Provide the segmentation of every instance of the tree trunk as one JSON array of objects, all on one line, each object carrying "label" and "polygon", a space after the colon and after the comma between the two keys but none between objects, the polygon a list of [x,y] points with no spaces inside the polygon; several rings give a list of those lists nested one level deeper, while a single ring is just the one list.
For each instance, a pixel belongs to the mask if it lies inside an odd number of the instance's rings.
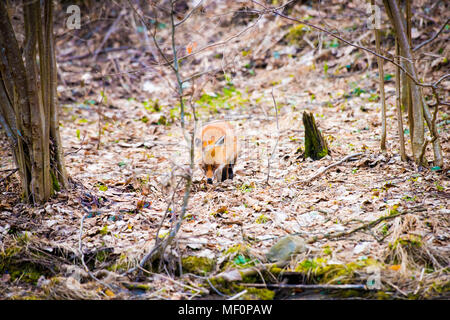
[{"label": "tree trunk", "polygon": [[[421,164],[421,159],[420,158],[422,149],[424,142],[424,119],[422,99],[422,94],[419,86],[418,86],[412,81],[408,81],[411,94],[412,106],[412,111],[408,116],[410,124],[410,127],[413,126],[413,132],[410,132],[411,138],[412,151],[414,159],[417,164]],[[408,39],[405,20],[401,13],[396,0],[384,0],[386,9],[389,13],[388,16],[389,16],[394,27],[401,51],[405,58],[405,67],[408,72],[413,78],[418,79],[416,70],[413,61],[412,51]]]},{"label": "tree trunk", "polygon": [[434,159],[434,165],[442,167],[443,163],[443,158],[442,151],[436,130],[433,124],[431,113],[423,97],[421,87],[417,85],[418,79],[413,57],[411,46],[411,2],[407,0],[405,8],[406,14],[406,19],[402,14],[396,0],[383,0],[389,18],[394,27],[403,62],[402,65],[415,80],[415,82],[405,74],[406,81],[402,79],[404,86],[403,92],[402,101],[408,105],[408,118],[413,156],[416,163],[422,165],[427,165],[426,158],[424,161],[423,152],[426,146],[424,130],[424,119],[433,137],[432,141],[433,145]]},{"label": "tree trunk", "polygon": [[313,114],[305,112],[303,114],[303,122],[305,129],[305,158],[309,157],[314,160],[317,160],[322,158],[328,154],[328,148],[326,142],[323,137],[320,131],[317,127],[315,121]]},{"label": "tree trunk", "polygon": [[[53,6],[52,1],[44,1],[43,5],[38,1],[29,1],[23,0],[23,6],[25,38],[23,45],[23,57],[20,50],[5,3],[0,1],[0,50],[2,51],[0,63],[0,121],[6,132],[12,148],[14,157],[21,179],[24,200],[36,203],[45,202],[54,192],[66,187],[67,183],[66,172],[63,157],[63,151],[59,131],[59,123],[56,105],[56,70],[53,31]],[[36,62],[39,55],[39,68]]]}]

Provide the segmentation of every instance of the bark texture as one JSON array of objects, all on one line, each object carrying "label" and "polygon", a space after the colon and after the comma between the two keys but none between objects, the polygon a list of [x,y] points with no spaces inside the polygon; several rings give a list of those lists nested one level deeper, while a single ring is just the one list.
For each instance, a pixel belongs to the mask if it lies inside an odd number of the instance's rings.
[{"label": "bark texture", "polygon": [[59,130],[56,95],[56,71],[53,30],[53,6],[52,1],[29,1],[23,0],[23,15],[25,39],[20,47],[11,23],[6,4],[0,1],[0,121],[7,134],[21,179],[24,200],[35,203],[45,202],[54,192],[66,187],[67,179]]}]

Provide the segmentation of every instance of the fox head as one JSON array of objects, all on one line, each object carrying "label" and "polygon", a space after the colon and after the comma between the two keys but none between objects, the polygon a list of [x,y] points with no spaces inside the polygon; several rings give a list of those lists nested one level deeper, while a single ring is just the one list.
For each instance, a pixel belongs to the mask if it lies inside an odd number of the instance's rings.
[{"label": "fox head", "polygon": [[212,139],[208,141],[203,141],[202,146],[202,158],[201,167],[205,174],[207,179],[207,183],[211,184],[218,168],[226,162],[223,155],[226,151],[224,145],[225,139],[225,135],[216,140]]}]

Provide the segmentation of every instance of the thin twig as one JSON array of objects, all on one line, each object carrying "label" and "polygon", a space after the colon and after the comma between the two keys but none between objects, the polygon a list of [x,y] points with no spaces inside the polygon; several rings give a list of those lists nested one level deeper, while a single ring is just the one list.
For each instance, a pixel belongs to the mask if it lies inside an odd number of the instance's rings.
[{"label": "thin twig", "polygon": [[[190,160],[190,166],[187,174],[182,176],[186,180],[185,189],[181,211],[177,221],[170,229],[168,236],[162,241],[156,240],[154,246],[151,250],[141,261],[138,266],[127,271],[126,274],[133,272],[137,269],[142,269],[145,264],[150,260],[156,257],[163,257],[166,248],[172,243],[181,227],[186,212],[192,185],[192,174],[194,167],[194,136],[195,132],[193,132],[191,137]],[[177,56],[177,52],[175,39],[176,25],[175,27],[173,4],[174,6],[175,1],[171,0],[171,14],[170,12],[171,27],[172,52],[174,58],[169,65],[174,72],[177,80],[178,88],[178,96],[181,108],[181,126],[183,130],[183,134],[185,132],[183,90],[183,82],[180,75],[179,66],[179,59]],[[153,34],[153,38],[156,46],[159,52],[168,63],[169,61],[156,41],[156,26]],[[146,22],[133,6],[130,0],[128,0],[129,4],[146,25]]]},{"label": "thin twig", "polygon": [[174,24],[174,27],[178,27],[179,26],[187,20],[193,13],[195,11],[203,4],[201,3],[205,0],[203,0],[199,1],[199,2],[196,7],[195,7],[187,14],[185,16],[180,22]]},{"label": "thin twig", "polygon": [[405,297],[409,297],[408,296],[405,292],[400,289],[395,285],[391,282],[386,279],[383,280],[383,281],[392,287],[401,294],[405,296]]},{"label": "thin twig", "polygon": [[278,110],[275,98],[273,92],[273,86],[271,92],[271,93],[274,105],[276,117],[277,133],[277,139],[272,151],[270,158],[268,158],[268,169],[266,181],[266,184],[269,184],[270,172],[270,166],[271,160],[272,160],[279,142],[279,136],[280,138],[279,129],[278,114]]},{"label": "thin twig", "polygon": [[[152,38],[156,47],[158,51],[166,62],[165,66],[166,65],[167,65],[172,68],[174,72],[176,72],[173,68],[172,61],[170,61],[164,53],[159,44],[156,38],[156,33],[158,24],[157,15],[155,11],[155,19],[154,30],[152,34]],[[148,30],[152,29],[151,27],[141,14],[135,9],[130,0],[127,0],[130,6],[135,13],[139,18],[143,24],[147,27]],[[158,62],[157,64],[160,65],[164,65]]]},{"label": "thin twig", "polygon": [[390,220],[400,216],[416,212],[426,211],[427,209],[423,207],[419,206],[409,210],[386,216],[383,216],[375,220],[362,225],[351,230],[337,233],[320,234],[322,235],[312,237],[305,242],[310,244],[323,239],[333,239],[342,237],[350,235],[359,231],[365,230],[373,227],[377,225],[383,221]]},{"label": "thin twig", "polygon": [[163,223],[167,217],[167,215],[170,210],[170,206],[173,204],[175,195],[182,180],[183,179],[180,179],[175,187],[175,188],[172,195],[171,200],[167,205],[163,218],[162,218],[159,226],[158,227],[155,238],[156,238],[156,243],[160,242],[159,233],[163,225]]},{"label": "thin twig", "polygon": [[74,154],[80,151],[83,147],[84,141],[86,136],[86,132],[83,136],[80,146],[77,150],[65,153],[64,155],[65,157],[69,155]]},{"label": "thin twig", "polygon": [[159,277],[178,285],[182,287],[183,288],[185,288],[199,292],[206,293],[207,293],[207,290],[203,288],[199,288],[191,286],[187,284],[182,283],[160,273],[154,273],[147,270],[141,268],[141,271],[145,272],[145,273]]},{"label": "thin twig", "polygon": [[319,171],[309,178],[303,181],[298,181],[294,182],[289,185],[290,186],[294,185],[298,183],[309,183],[313,180],[317,178],[330,169],[347,161],[355,157],[362,155],[364,153],[355,153],[350,155],[349,155],[338,161],[326,167],[323,167],[318,170]]},{"label": "thin twig", "polygon": [[[236,34],[222,41],[221,41],[207,45],[201,48],[196,51],[178,58],[178,60],[184,60],[199,53],[211,48],[218,46],[222,46],[227,44],[232,40],[239,37],[247,31],[252,28],[261,20],[262,16],[263,15],[260,15],[253,24],[250,25],[242,30]],[[166,63],[162,64],[162,63],[159,64],[163,65],[172,65],[174,61],[172,60],[166,60]]]},{"label": "thin twig", "polygon": [[434,34],[430,39],[426,40],[420,44],[416,46],[413,50],[413,51],[417,51],[418,50],[422,47],[426,45],[431,42],[438,37],[438,36],[445,28],[448,23],[449,23],[450,19],[449,17],[444,24],[442,26],[439,31]]},{"label": "thin twig", "polygon": [[252,2],[262,6],[265,10],[253,10],[252,12],[260,14],[262,16],[266,14],[272,14],[277,15],[285,19],[306,25],[314,29],[318,30],[351,46],[362,50],[370,53],[391,63],[398,67],[418,86],[430,88],[438,84],[437,82],[433,83],[422,83],[413,75],[408,71],[401,65],[394,61],[394,60],[376,52],[373,50],[363,46],[353,43],[330,31],[326,29],[311,23],[305,20],[301,20],[284,14],[280,12],[275,8],[271,8],[267,7],[256,1],[252,0]]},{"label": "thin twig", "polygon": [[238,284],[247,287],[265,288],[274,289],[294,289],[315,290],[319,289],[324,290],[375,290],[373,289],[369,289],[366,285],[362,284],[345,284],[341,285],[327,284],[286,284],[282,283],[276,284],[270,284],[248,283],[240,283]]},{"label": "thin twig", "polygon": [[12,169],[2,170],[3,171],[11,171],[10,173],[5,176],[7,177],[2,178],[0,181],[1,184],[4,181],[13,174],[17,171],[18,171],[18,168],[14,168],[16,169]]},{"label": "thin twig", "polygon": [[82,247],[82,246],[83,224],[85,219],[90,213],[82,206],[82,207],[85,212],[85,213],[82,218],[80,223],[79,234],[79,239],[78,248],[82,264],[85,270],[92,279],[97,282],[111,290],[113,292],[115,291],[112,287],[96,277],[89,269],[84,260],[84,255]]},{"label": "thin twig", "polygon": [[122,17],[126,12],[125,10],[122,10],[117,17],[108,30],[100,45],[94,53],[93,57],[93,61],[96,61],[98,55],[102,49],[104,45],[111,35],[115,30],[119,22]]},{"label": "thin twig", "polygon": [[247,289],[244,290],[233,296],[227,299],[228,300],[234,300],[238,298],[246,293],[247,293]]},{"label": "thin twig", "polygon": [[[59,63],[76,60],[80,60],[85,59],[92,55],[93,54],[89,52],[82,55],[74,56],[70,56],[68,57],[64,55],[60,55],[58,58],[57,62]],[[113,48],[115,47],[109,47],[101,50],[96,54],[105,53],[119,51],[131,49],[133,47],[129,46],[120,46],[122,47]]]}]

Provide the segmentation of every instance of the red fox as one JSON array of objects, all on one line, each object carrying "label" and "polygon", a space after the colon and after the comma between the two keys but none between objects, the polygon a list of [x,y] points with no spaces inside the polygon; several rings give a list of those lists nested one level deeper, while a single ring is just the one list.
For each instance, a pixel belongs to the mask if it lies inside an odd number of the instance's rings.
[{"label": "red fox", "polygon": [[199,149],[201,145],[201,151],[202,157],[201,162],[201,166],[206,176],[208,184],[213,184],[213,176],[219,181],[223,181],[227,179],[233,179],[233,167],[236,162],[238,154],[238,142],[234,127],[229,122],[214,122],[204,126],[201,131],[201,137],[195,139],[195,144]]}]

